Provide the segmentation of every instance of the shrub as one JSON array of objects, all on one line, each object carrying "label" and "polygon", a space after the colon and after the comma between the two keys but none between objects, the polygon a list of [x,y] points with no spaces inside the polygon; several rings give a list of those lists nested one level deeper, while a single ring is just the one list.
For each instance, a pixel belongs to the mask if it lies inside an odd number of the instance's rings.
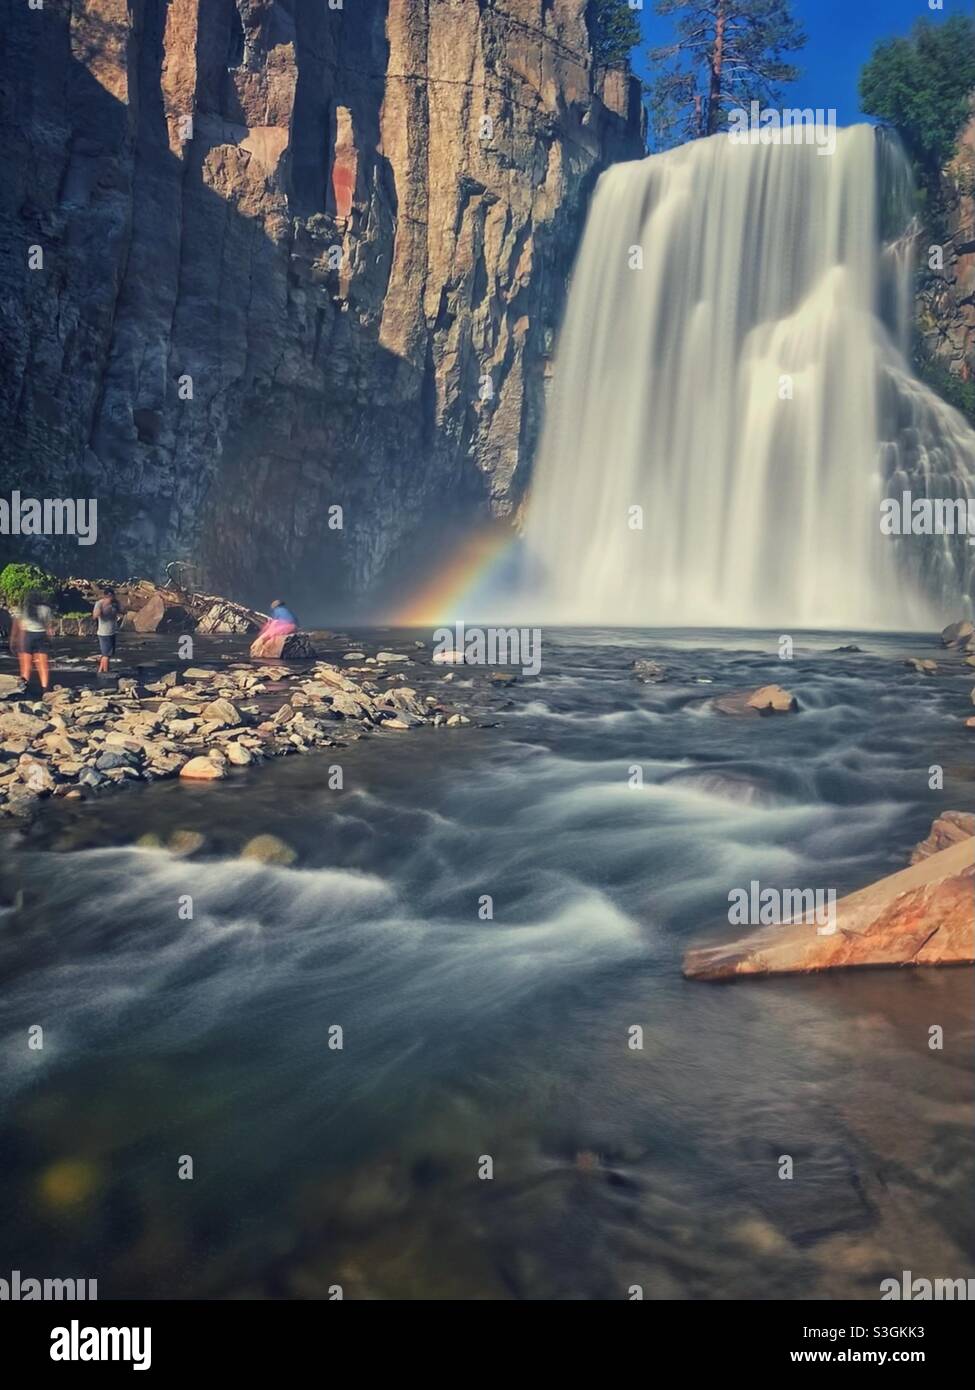
[{"label": "shrub", "polygon": [[58,579],[37,566],[26,563],[10,563],[0,573],[0,602],[11,608],[19,606],[27,594],[33,590],[37,592],[47,601],[52,600],[58,589]]}]

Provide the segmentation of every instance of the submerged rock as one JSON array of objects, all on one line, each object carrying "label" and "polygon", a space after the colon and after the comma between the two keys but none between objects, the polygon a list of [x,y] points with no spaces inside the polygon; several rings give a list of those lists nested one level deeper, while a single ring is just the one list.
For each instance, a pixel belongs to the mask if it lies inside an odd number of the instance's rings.
[{"label": "submerged rock", "polygon": [[734,692],[717,698],[713,702],[716,709],[723,714],[739,716],[757,716],[798,712],[799,706],[796,697],[790,692],[775,684],[770,684],[751,691]]},{"label": "submerged rock", "polygon": [[724,946],[692,949],[684,956],[683,973],[689,979],[720,981],[746,976],[804,973],[849,966],[968,964],[975,961],[975,841],[967,839],[840,900],[835,907],[835,930],[825,934],[812,923],[796,923],[762,928]]},{"label": "submerged rock", "polygon": [[198,831],[187,829],[178,829],[171,834],[167,843],[167,847],[171,854],[177,857],[186,857],[195,853],[205,845],[205,836]]},{"label": "submerged rock", "polygon": [[251,838],[239,853],[241,858],[252,860],[265,864],[288,866],[295,862],[297,854],[288,844],[273,834],[264,833]]},{"label": "submerged rock", "polygon": [[659,663],[646,659],[637,659],[633,661],[631,669],[635,677],[643,683],[658,683],[666,680],[666,671]]},{"label": "submerged rock", "polygon": [[918,673],[926,675],[933,675],[937,673],[938,667],[935,661],[928,659],[912,658],[907,659],[904,664]]}]

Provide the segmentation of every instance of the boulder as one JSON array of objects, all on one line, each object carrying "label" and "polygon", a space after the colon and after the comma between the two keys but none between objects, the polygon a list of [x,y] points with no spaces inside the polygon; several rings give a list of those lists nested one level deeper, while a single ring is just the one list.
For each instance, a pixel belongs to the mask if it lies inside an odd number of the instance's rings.
[{"label": "boulder", "polygon": [[420,703],[416,690],[410,687],[399,687],[389,689],[382,698],[384,703],[392,706],[399,711],[416,716],[423,716],[426,712],[424,705]]},{"label": "boulder", "polygon": [[196,632],[202,634],[224,633],[233,634],[248,634],[259,630],[267,618],[228,601],[216,599],[203,609],[197,621]]},{"label": "boulder", "polygon": [[225,764],[217,761],[214,757],[200,755],[192,758],[180,769],[180,777],[189,780],[214,780],[227,776]]},{"label": "boulder", "polygon": [[975,842],[966,839],[840,900],[836,906],[835,931],[823,935],[812,924],[790,924],[764,928],[724,946],[692,949],[684,956],[683,971],[686,978],[722,982],[740,977],[803,973],[843,967],[946,964],[969,964],[975,961]]},{"label": "boulder", "polygon": [[241,714],[230,700],[225,698],[218,698],[204,706],[201,715],[203,719],[212,723],[218,728],[225,728],[238,726],[243,722]]},{"label": "boulder", "polygon": [[250,648],[250,656],[254,659],[274,659],[297,660],[315,659],[316,653],[307,636],[298,632],[286,635],[271,635],[256,638]]},{"label": "boulder", "polygon": [[346,718],[355,718],[362,717],[366,712],[366,707],[358,697],[343,691],[336,690],[331,693],[329,709]]},{"label": "boulder", "polygon": [[941,641],[944,646],[953,648],[965,645],[975,634],[975,628],[970,620],[961,620],[944,628],[941,634]]},{"label": "boulder", "polygon": [[[175,596],[165,591],[150,590],[137,608],[133,608],[125,615],[124,626],[140,633],[168,632],[191,630],[194,626],[193,617],[181,603],[172,601]],[[123,597],[123,607],[127,606]]]},{"label": "boulder", "polygon": [[917,844],[911,854],[910,863],[915,864],[939,852],[964,839],[975,836],[975,813],[948,810],[941,813],[932,823],[928,836]]},{"label": "boulder", "polygon": [[716,709],[723,714],[749,717],[798,712],[799,707],[798,702],[792,693],[775,684],[770,684],[751,691],[734,692],[717,698],[713,702]]}]

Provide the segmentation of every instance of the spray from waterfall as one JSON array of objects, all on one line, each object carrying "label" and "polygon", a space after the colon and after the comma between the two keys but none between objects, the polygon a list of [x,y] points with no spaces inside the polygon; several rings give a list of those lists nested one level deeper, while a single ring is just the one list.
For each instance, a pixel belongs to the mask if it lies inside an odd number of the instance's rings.
[{"label": "spray from waterfall", "polygon": [[594,197],[573,278],[524,535],[527,581],[518,606],[547,621],[635,624],[852,628],[929,626],[958,613],[971,587],[975,551],[963,537],[885,536],[880,525],[883,499],[911,487],[916,496],[975,496],[975,431],[915,377],[908,363],[913,258],[909,253],[910,175],[900,147],[866,125],[839,132],[832,154],[810,145],[741,144],[721,135],[606,171]]}]

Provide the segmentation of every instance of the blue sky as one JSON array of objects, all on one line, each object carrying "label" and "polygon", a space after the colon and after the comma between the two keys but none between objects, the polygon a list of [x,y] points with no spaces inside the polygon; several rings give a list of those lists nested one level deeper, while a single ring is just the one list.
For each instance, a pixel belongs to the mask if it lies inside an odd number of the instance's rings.
[{"label": "blue sky", "polygon": [[[864,119],[857,102],[858,73],[879,39],[908,33],[916,20],[923,17],[938,22],[952,14],[973,14],[973,0],[944,0],[943,11],[930,11],[927,0],[793,0],[793,11],[809,35],[807,44],[794,60],[804,70],[801,79],[783,92],[789,104],[801,107],[836,107],[838,124],[845,125]],[[633,50],[633,69],[647,76],[645,49],[668,42],[672,32],[672,23],[653,14],[654,0],[643,0],[642,24],[647,41],[643,51]]]}]

